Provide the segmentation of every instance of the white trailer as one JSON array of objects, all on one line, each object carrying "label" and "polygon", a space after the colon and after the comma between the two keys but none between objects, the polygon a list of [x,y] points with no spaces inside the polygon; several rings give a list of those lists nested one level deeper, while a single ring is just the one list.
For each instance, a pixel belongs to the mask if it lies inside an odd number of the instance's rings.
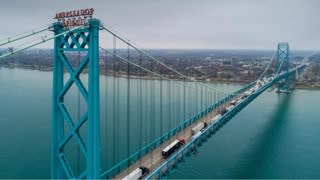
[{"label": "white trailer", "polygon": [[139,179],[143,177],[150,172],[149,168],[145,167],[146,166],[142,166],[138,168],[131,172],[130,174],[123,178],[123,180],[131,180],[135,179],[133,180]]},{"label": "white trailer", "polygon": [[191,140],[195,139],[200,136],[202,132],[201,131],[191,137]]},{"label": "white trailer", "polygon": [[251,95],[252,92],[249,90],[248,90],[244,93],[243,97],[249,97],[247,96]]},{"label": "white trailer", "polygon": [[135,179],[135,180],[139,179],[142,175],[142,170],[139,168],[136,169],[130,173],[130,174],[123,178],[123,180],[131,180]]},{"label": "white trailer", "polygon": [[227,108],[225,109],[228,111],[230,111],[233,107],[234,109],[234,105],[232,105]]},{"label": "white trailer", "polygon": [[211,122],[211,124],[215,121],[221,117],[221,114],[219,114],[215,116],[211,119],[210,124]]},{"label": "white trailer", "polygon": [[235,105],[237,101],[236,98],[234,101],[233,99],[230,103],[230,105]]},{"label": "white trailer", "polygon": [[240,104],[240,103],[244,100],[240,98],[237,102],[236,105]]},{"label": "white trailer", "polygon": [[196,126],[192,128],[192,135],[194,135],[198,133],[200,131],[205,127],[205,123],[201,122],[200,123],[196,125]]}]

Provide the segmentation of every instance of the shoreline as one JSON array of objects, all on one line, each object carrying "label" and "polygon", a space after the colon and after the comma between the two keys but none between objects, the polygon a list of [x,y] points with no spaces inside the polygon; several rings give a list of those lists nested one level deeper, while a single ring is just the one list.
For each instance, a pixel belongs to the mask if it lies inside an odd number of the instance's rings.
[{"label": "shoreline", "polygon": [[[42,68],[25,65],[12,64],[10,65],[0,65],[0,67],[13,68],[23,69],[34,70],[45,72],[52,72],[53,67],[48,67]],[[213,83],[230,84],[241,85],[245,85],[252,82],[253,81],[237,81],[231,80],[233,81],[223,80],[216,80],[216,79],[208,81],[207,80],[199,79],[195,79],[194,77],[190,77],[199,82],[206,83]],[[152,79],[157,80],[161,80],[161,78],[156,76],[144,76],[130,75],[130,78],[135,79],[144,79],[148,80]],[[183,79],[176,76],[167,76],[164,74],[161,75],[167,78],[171,78],[172,80],[183,81]],[[114,76],[114,74],[109,72],[103,71],[105,70],[100,70],[100,75]],[[129,76],[120,72],[116,77],[128,78],[127,77]],[[83,73],[87,74],[88,71],[86,69],[82,71],[84,72]],[[190,82],[190,80],[187,80],[187,82]]]},{"label": "shoreline", "polygon": [[316,87],[306,86],[295,86],[294,90],[295,89],[304,90],[320,90],[320,87]]},{"label": "shoreline", "polygon": [[[14,68],[23,69],[35,70],[45,72],[53,71],[51,70],[54,68],[50,67],[35,67],[28,65],[12,64],[8,64],[10,65],[0,65],[0,67]],[[243,80],[239,81],[231,80],[222,80],[224,79],[219,80],[215,79],[209,81],[201,79],[194,79],[198,81],[198,82],[207,83],[213,83],[228,84],[241,85],[245,85],[252,82],[253,81],[247,81]],[[315,86],[295,85],[294,89],[309,90],[320,90],[320,88],[319,86]],[[151,79],[158,80],[162,79],[156,76],[141,76],[131,75],[130,78],[137,79],[144,79],[149,80]],[[101,70],[100,73],[100,75],[114,76],[114,74],[112,73]],[[162,75],[168,78],[172,78],[174,80],[178,80],[182,81],[184,80],[178,77],[169,77],[165,75]],[[123,74],[122,75],[121,72],[115,77],[120,77],[124,78],[128,77],[127,75]],[[87,73],[87,70],[84,70],[83,73]],[[189,82],[190,82],[190,80],[186,80]]]}]

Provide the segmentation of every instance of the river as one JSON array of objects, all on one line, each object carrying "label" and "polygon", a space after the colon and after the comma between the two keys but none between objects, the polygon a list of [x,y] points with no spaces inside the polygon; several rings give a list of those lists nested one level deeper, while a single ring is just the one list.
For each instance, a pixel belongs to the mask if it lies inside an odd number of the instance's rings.
[{"label": "river", "polygon": [[[197,156],[193,156],[168,177],[177,179],[196,178],[312,178],[320,178],[319,164],[320,160],[320,142],[318,138],[320,134],[320,113],[319,109],[320,91],[302,90],[296,90],[290,95],[265,92],[249,105],[200,148]],[[0,178],[50,178],[51,109],[52,73],[25,69],[0,67],[0,112],[1,116],[0,123]],[[112,110],[114,92],[112,89],[114,78],[109,76],[101,76],[101,92],[107,92],[101,94],[101,142],[101,171],[108,169],[115,161],[119,161],[127,155],[126,137],[131,137],[129,149],[129,154],[161,134],[159,128],[152,133],[149,127],[159,127],[158,110],[154,112],[154,122],[147,121],[153,116],[140,117],[135,109],[139,107],[139,91],[131,91],[130,134],[123,133],[128,127],[124,125],[118,133],[112,128],[114,124]],[[174,126],[198,110],[192,106],[192,98],[201,98],[188,96],[187,92],[185,116],[182,109],[172,111],[172,117],[163,117],[163,133]],[[74,144],[65,148],[71,160],[75,160],[72,165],[76,171],[82,170],[83,160]],[[70,100],[69,108],[74,111],[72,115],[76,117],[82,114],[86,108],[82,100],[78,107],[76,92],[65,98]],[[210,86],[228,91],[232,91],[241,87],[236,85],[215,83]],[[152,81],[133,79],[131,85],[132,90],[140,88],[134,84],[142,83],[142,87],[151,87]],[[159,99],[145,99],[142,110],[147,111],[152,102],[159,103]],[[126,106],[122,102],[126,102],[125,88],[121,88],[119,106]],[[126,111],[119,109],[119,125],[125,123]],[[139,119],[143,125],[143,136],[137,136],[140,132],[138,125]],[[118,149],[114,149],[113,143],[115,142],[113,134],[120,138],[117,141]],[[155,94],[159,93],[158,88],[160,81],[154,81]],[[126,78],[115,78],[121,85],[126,84]],[[182,94],[183,89],[172,89],[177,94]],[[166,107],[170,97],[166,97],[162,100]],[[183,103],[183,98],[173,99],[177,103]],[[208,104],[207,97],[201,97],[204,104]],[[119,151],[119,157],[115,158],[114,151]],[[143,97],[148,96],[147,91],[143,92]],[[162,113],[166,113],[166,108],[164,108]],[[169,92],[163,91],[164,96]],[[75,113],[80,108],[79,114]],[[163,87],[169,85],[164,83]]]}]

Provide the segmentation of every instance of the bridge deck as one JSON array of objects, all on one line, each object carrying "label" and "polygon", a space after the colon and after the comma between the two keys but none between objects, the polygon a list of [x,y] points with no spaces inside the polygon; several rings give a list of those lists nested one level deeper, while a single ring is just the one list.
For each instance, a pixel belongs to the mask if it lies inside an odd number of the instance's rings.
[{"label": "bridge deck", "polygon": [[199,119],[193,123],[187,128],[178,133],[174,136],[158,147],[146,155],[135,163],[131,165],[125,170],[120,173],[116,176],[113,178],[117,179],[121,179],[123,178],[132,172],[132,171],[141,166],[144,166],[149,168],[151,173],[154,170],[158,167],[164,162],[167,160],[162,157],[162,150],[170,144],[170,143],[179,138],[181,138],[185,139],[186,143],[190,141],[192,135],[191,130],[194,126],[200,122],[205,122],[209,124],[211,119],[216,115],[218,114],[217,110],[223,107],[229,106],[230,102],[235,99],[239,97],[238,96],[234,96],[236,97],[230,99],[230,100],[219,106],[216,109],[209,113],[205,116]]},{"label": "bridge deck", "polygon": [[[174,159],[170,157],[177,157],[176,155],[178,151],[167,158],[169,159],[163,159],[161,151],[170,144],[170,143],[179,138],[184,138],[186,142],[186,145],[182,146],[182,150],[183,149],[188,146],[190,149],[190,144],[196,141],[191,139],[191,128],[200,122],[208,122],[211,120],[213,116],[218,114],[218,110],[222,107],[229,106],[230,102],[235,99],[239,97],[245,90],[251,88],[255,82],[253,82],[244,87],[237,91],[234,95],[226,97],[220,104],[220,106],[216,106],[207,114],[196,120],[189,126],[183,130],[182,130],[158,147],[153,150],[121,172],[114,177],[113,178],[117,179],[121,179],[128,175],[134,170],[140,166],[144,166],[149,168],[150,172],[146,178],[149,179],[161,171],[167,168],[171,168],[173,167],[164,166]],[[273,80],[268,83],[264,84],[257,90],[246,98],[233,108],[220,118],[214,122],[214,125],[211,125],[208,123],[210,129],[217,125],[221,128],[221,123],[225,124],[229,120],[236,114],[249,104],[253,100],[272,85],[282,79],[291,74],[293,70],[298,69],[298,70],[302,69],[306,65],[301,65],[292,70],[289,71],[289,73],[281,73],[274,77]],[[208,127],[202,134],[208,135]],[[183,151],[179,150],[180,154]],[[196,138],[199,139],[199,137]]]}]

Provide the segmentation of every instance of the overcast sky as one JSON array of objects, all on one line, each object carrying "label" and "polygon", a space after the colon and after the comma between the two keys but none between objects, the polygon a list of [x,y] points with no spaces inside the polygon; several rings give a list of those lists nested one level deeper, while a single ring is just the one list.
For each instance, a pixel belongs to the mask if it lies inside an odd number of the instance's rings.
[{"label": "overcast sky", "polygon": [[106,24],[137,44],[142,48],[189,48],[224,49],[276,49],[276,44],[280,41],[285,41],[289,42],[292,49],[319,49],[320,41],[320,0],[160,0],[56,0],[0,0],[0,7],[1,24],[0,33],[0,38],[6,37],[21,32],[27,31],[53,22],[53,18],[56,12],[86,8],[95,8],[95,16]]}]

